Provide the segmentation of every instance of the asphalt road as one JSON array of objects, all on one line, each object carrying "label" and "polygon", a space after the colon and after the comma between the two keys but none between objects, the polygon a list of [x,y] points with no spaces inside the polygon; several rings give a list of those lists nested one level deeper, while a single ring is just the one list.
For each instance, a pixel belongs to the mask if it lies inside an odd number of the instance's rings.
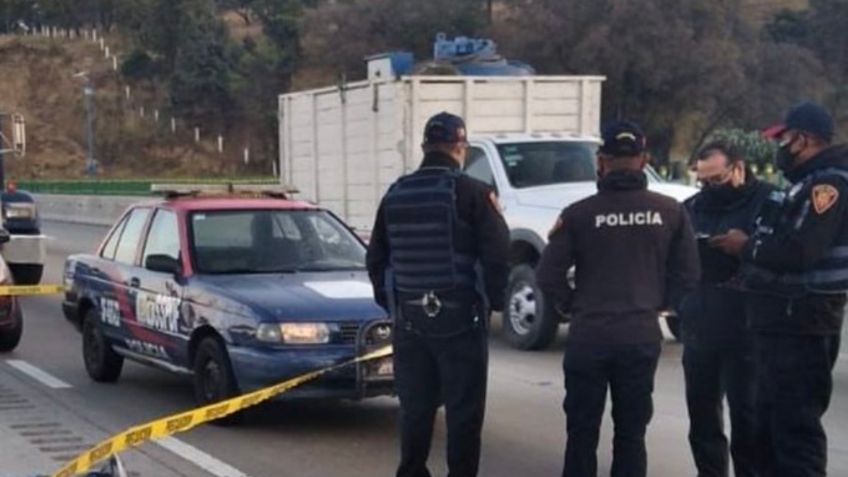
[{"label": "asphalt road", "polygon": [[[53,471],[61,459],[130,425],[192,407],[191,385],[187,379],[128,363],[120,381],[112,386],[90,382],[82,365],[80,336],[61,316],[59,297],[28,297],[23,300],[26,325],[23,343],[14,353],[0,356],[0,471],[0,475]],[[194,476],[311,477],[345,476],[368,477],[392,475],[398,457],[396,419],[398,407],[395,399],[383,398],[358,402],[315,402],[264,405],[252,413],[246,425],[236,428],[202,427],[159,444],[148,444],[126,456],[135,475],[146,477]],[[563,336],[550,351],[531,353],[510,350],[495,330],[491,343],[490,382],[481,471],[483,477],[555,476],[560,474],[565,436],[561,402],[563,395],[561,365]],[[686,438],[688,428],[679,345],[666,343],[656,379],[655,416],[648,433],[649,475],[659,477],[695,476]],[[830,475],[848,475],[848,356],[842,355],[835,373],[835,396],[826,420],[830,436]],[[49,222],[45,230],[52,238],[45,282],[58,283],[64,259],[69,253],[94,250],[106,229]],[[433,475],[444,475],[445,427],[440,413],[431,460]],[[609,473],[611,426],[607,415],[599,451],[600,475]]]}]

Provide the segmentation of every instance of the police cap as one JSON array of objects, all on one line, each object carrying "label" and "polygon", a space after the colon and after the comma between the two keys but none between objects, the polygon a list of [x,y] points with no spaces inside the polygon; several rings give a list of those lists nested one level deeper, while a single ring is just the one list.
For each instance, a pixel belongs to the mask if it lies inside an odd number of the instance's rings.
[{"label": "police cap", "polygon": [[646,138],[644,132],[637,124],[630,121],[620,120],[606,124],[602,132],[602,139],[603,143],[600,148],[600,153],[615,157],[628,157],[637,156],[646,150]]},{"label": "police cap", "polygon": [[442,112],[430,118],[425,126],[424,135],[424,145],[462,143],[467,141],[467,135],[465,121],[460,117],[446,112]]},{"label": "police cap", "polygon": [[832,117],[826,109],[817,103],[809,102],[803,102],[794,106],[787,114],[783,122],[768,128],[763,131],[764,136],[771,138],[777,138],[784,132],[788,130],[795,130],[808,133],[816,136],[828,142],[832,140],[834,135],[834,122]]}]

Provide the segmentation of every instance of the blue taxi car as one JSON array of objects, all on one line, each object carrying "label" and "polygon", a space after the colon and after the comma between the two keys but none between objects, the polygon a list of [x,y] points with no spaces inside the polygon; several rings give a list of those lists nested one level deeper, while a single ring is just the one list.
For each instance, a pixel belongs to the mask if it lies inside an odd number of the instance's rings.
[{"label": "blue taxi car", "polygon": [[[84,365],[92,380],[109,383],[118,380],[125,359],[192,376],[197,403],[206,404],[269,385],[299,374],[340,363],[391,343],[391,325],[384,311],[374,302],[365,267],[365,247],[361,240],[333,214],[307,203],[268,196],[174,194],[164,199],[132,206],[111,230],[95,254],[69,256],[63,270],[66,289],[63,313],[82,333]],[[281,395],[285,398],[362,398],[391,394],[394,387],[391,357],[342,369]]]}]

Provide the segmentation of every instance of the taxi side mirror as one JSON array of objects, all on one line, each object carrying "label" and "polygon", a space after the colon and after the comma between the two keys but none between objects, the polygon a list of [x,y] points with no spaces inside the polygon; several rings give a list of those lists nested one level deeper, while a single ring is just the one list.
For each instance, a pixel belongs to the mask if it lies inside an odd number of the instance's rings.
[{"label": "taxi side mirror", "polygon": [[179,260],[167,255],[154,254],[147,257],[144,265],[146,269],[151,271],[171,274],[177,276],[182,273],[182,268]]},{"label": "taxi side mirror", "polygon": [[8,230],[0,228],[0,244],[5,244],[11,241],[11,235],[8,231]]}]

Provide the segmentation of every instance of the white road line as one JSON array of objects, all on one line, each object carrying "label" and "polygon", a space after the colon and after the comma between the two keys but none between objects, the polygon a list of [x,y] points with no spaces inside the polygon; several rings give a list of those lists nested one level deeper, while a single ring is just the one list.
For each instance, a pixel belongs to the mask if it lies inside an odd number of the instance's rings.
[{"label": "white road line", "polygon": [[71,385],[53,376],[37,367],[22,360],[6,360],[6,363],[10,366],[51,388],[56,389],[62,389],[71,388]]},{"label": "white road line", "polygon": [[179,456],[193,463],[207,472],[217,477],[249,477],[248,475],[220,460],[178,439],[171,437],[165,437],[154,442],[158,445]]}]

